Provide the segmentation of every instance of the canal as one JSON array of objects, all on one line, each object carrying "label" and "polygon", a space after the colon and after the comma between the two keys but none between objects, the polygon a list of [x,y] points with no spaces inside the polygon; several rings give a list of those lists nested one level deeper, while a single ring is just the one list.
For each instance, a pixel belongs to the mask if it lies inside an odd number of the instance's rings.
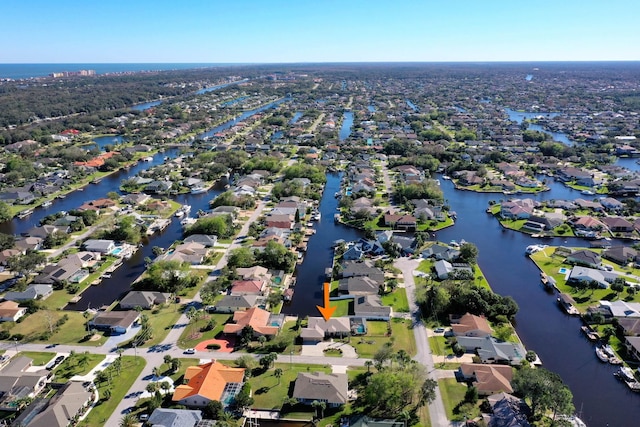
[{"label": "canal", "polygon": [[[83,311],[89,307],[94,308],[109,305],[123,293],[129,291],[131,283],[145,270],[144,258],[148,257],[153,258],[152,250],[154,246],[166,248],[182,236],[182,227],[179,219],[172,217],[170,225],[162,231],[142,240],[143,246],[129,259],[124,261],[123,265],[111,274],[111,278],[105,278],[98,286],[91,286],[83,293],[79,303],[69,305],[64,309]],[[110,191],[118,192],[122,180],[135,176],[140,172],[163,163],[166,158],[173,159],[179,155],[179,150],[174,148],[155,154],[150,162],[140,162],[128,169],[123,169],[105,177],[98,184],[89,184],[80,190],[69,193],[62,199],[54,199],[52,205],[35,209],[33,214],[23,219],[17,218],[0,224],[0,232],[18,235],[26,233],[30,228],[37,226],[44,217],[55,212],[73,210],[87,201],[105,197]],[[192,206],[191,212],[192,216],[200,209],[207,210],[210,201],[224,189],[212,188],[208,192],[194,195],[190,194],[179,195],[172,198],[180,203]],[[236,119],[222,124],[198,136],[202,138],[208,134],[213,134],[229,128],[239,121],[270,108],[274,108],[289,98],[284,98],[255,109],[244,112]],[[104,137],[95,143],[100,147],[113,141],[114,137]]]}]

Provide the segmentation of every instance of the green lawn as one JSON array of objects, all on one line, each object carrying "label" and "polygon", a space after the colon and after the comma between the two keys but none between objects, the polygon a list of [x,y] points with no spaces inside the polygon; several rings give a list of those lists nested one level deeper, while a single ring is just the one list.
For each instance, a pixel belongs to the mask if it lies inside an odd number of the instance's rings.
[{"label": "green lawn", "polygon": [[21,351],[17,354],[33,359],[32,365],[37,366],[43,366],[47,364],[55,357],[56,353],[52,352],[37,352],[25,351]]},{"label": "green lawn", "polygon": [[[609,289],[582,290],[578,290],[572,286],[567,285],[565,278],[565,274],[559,272],[560,268],[565,268],[570,269],[571,265],[564,263],[565,257],[553,255],[556,247],[548,247],[543,250],[531,255],[530,258],[535,262],[539,269],[555,279],[557,287],[561,292],[569,294],[573,297],[576,302],[576,308],[583,312],[590,306],[598,304],[598,301],[605,300],[610,300],[623,299],[628,302],[640,302],[640,294],[636,293],[632,298],[626,291],[618,295]],[[615,268],[615,271],[625,274],[633,275],[637,275],[637,269],[625,268],[620,267],[607,261],[602,262]],[[602,250],[594,249],[589,249],[599,253]],[[628,278],[631,282],[635,282],[635,279]]]},{"label": "green lawn", "polygon": [[350,311],[352,312],[352,308],[353,300],[349,299],[344,300],[330,301],[330,306],[337,307],[332,317],[343,317],[348,316]]},{"label": "green lawn", "polygon": [[106,421],[111,415],[119,403],[123,400],[125,395],[131,387],[135,380],[141,373],[146,363],[144,357],[123,356],[122,368],[119,375],[115,374],[109,385],[108,382],[97,384],[99,395],[104,396],[104,391],[108,389],[112,392],[109,400],[105,400],[101,399],[97,405],[90,411],[86,419],[77,425],[87,427],[100,427],[104,426]]},{"label": "green lawn", "polygon": [[[275,364],[275,367],[268,370],[258,375],[250,377],[249,381],[255,402],[252,408],[261,409],[280,409],[283,403],[283,399],[288,396],[290,385],[296,378],[299,372],[319,372],[330,373],[331,369],[327,366],[299,364],[288,364]],[[280,368],[283,372],[283,376],[279,379],[274,376],[275,368]],[[259,372],[259,369],[254,369],[254,373]]]},{"label": "green lawn", "polygon": [[54,371],[56,382],[66,382],[75,375],[85,375],[106,357],[103,355],[91,354],[87,352],[84,353],[75,353],[66,358]]},{"label": "green lawn", "polygon": [[177,343],[180,348],[194,348],[199,343],[205,340],[213,339],[220,333],[221,333],[225,323],[232,318],[232,314],[213,313],[215,314],[205,314],[209,319],[213,319],[216,323],[216,327],[209,331],[199,333],[199,328],[205,325],[208,320],[203,319],[199,321],[197,328],[194,323],[193,323],[185,327]]},{"label": "green lawn", "polygon": [[393,318],[390,323],[392,332],[391,336],[387,336],[387,322],[383,321],[367,321],[367,334],[363,336],[352,337],[349,342],[356,350],[359,356],[363,358],[372,358],[378,349],[387,343],[391,343],[395,351],[403,349],[411,356],[416,355],[416,346],[410,320],[399,319]]},{"label": "green lawn", "polygon": [[151,340],[147,341],[144,345],[146,347],[156,345],[162,342],[169,332],[180,316],[180,311],[176,310],[176,304],[167,304],[169,305],[149,311],[144,311],[144,313],[148,315],[150,324],[153,329],[153,336]]},{"label": "green lawn", "polygon": [[[22,342],[36,342],[66,344],[78,344],[92,346],[98,346],[104,344],[107,338],[103,337],[95,341],[85,341],[86,331],[86,320],[81,312],[52,310],[40,310],[35,313],[31,314],[20,323],[6,322],[0,327],[4,330],[8,330],[12,334],[22,334],[24,337]],[[55,325],[64,315],[68,315],[68,320],[55,331],[49,338],[41,335],[49,330],[50,325]]]},{"label": "green lawn", "polygon": [[447,343],[447,339],[443,336],[432,336],[428,338],[430,347],[433,354],[445,356],[454,354],[451,349],[451,348]]},{"label": "green lawn", "polygon": [[[455,413],[455,409],[458,404],[464,400],[467,387],[464,383],[459,383],[453,378],[439,379],[438,382],[443,402],[448,419],[454,421],[463,421],[465,417],[461,414]],[[476,405],[475,412],[469,417],[474,418],[479,415],[479,409]]]},{"label": "green lawn", "polygon": [[383,304],[388,306],[392,306],[395,312],[409,312],[409,305],[405,288],[395,288],[394,292],[383,295],[381,298]]}]

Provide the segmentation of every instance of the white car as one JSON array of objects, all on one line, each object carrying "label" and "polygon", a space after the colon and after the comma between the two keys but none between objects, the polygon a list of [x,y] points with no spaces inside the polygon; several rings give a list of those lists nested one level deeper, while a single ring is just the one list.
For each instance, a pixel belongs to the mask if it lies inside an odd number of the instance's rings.
[{"label": "white car", "polygon": [[183,354],[195,354],[195,352],[196,352],[194,348],[191,348],[184,350]]}]

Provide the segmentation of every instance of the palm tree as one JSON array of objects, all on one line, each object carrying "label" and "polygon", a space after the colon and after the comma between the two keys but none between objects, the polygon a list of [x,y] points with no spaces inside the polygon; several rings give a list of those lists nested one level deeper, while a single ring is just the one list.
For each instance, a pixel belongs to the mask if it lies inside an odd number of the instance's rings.
[{"label": "palm tree", "polygon": [[368,375],[370,373],[370,369],[373,365],[373,362],[370,360],[366,360],[368,361],[365,361],[364,365],[367,369],[367,370]]},{"label": "palm tree", "polygon": [[135,415],[136,414],[129,413],[122,417],[119,423],[119,427],[135,427],[138,425],[138,421]]},{"label": "palm tree", "polygon": [[280,368],[276,368],[274,371],[274,375],[278,380],[278,385],[280,385],[282,374],[283,376],[283,370]]},{"label": "palm tree", "polygon": [[160,368],[159,367],[155,367],[152,369],[152,373],[156,378],[160,378],[161,374]]},{"label": "palm tree", "polygon": [[160,387],[164,393],[165,394],[167,394],[169,391],[171,387],[171,385],[168,381],[164,381],[160,383]]},{"label": "palm tree", "polygon": [[318,409],[320,414],[318,417],[320,419],[324,418],[323,417],[323,412],[326,407],[326,403],[315,400],[311,403],[311,405],[316,411],[316,415],[318,415]]},{"label": "palm tree", "polygon": [[149,382],[146,387],[146,391],[150,393],[150,394],[154,394],[158,389],[158,383],[154,382]]}]

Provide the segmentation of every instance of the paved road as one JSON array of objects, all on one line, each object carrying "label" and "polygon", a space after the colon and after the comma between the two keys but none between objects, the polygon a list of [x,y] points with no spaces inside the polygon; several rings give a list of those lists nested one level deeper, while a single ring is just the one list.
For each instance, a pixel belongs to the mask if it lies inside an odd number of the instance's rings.
[{"label": "paved road", "polygon": [[[410,311],[413,316],[413,330],[417,348],[417,353],[414,359],[426,367],[431,377],[436,380],[442,376],[435,368],[433,359],[428,341],[428,336],[426,328],[421,319],[419,310],[415,303],[415,285],[413,272],[418,266],[420,261],[407,258],[401,258],[396,261],[395,266],[401,270],[403,274],[407,296],[409,303]],[[444,427],[452,425],[447,418],[439,388],[437,386],[435,399],[429,406],[429,410],[432,427]]]}]

